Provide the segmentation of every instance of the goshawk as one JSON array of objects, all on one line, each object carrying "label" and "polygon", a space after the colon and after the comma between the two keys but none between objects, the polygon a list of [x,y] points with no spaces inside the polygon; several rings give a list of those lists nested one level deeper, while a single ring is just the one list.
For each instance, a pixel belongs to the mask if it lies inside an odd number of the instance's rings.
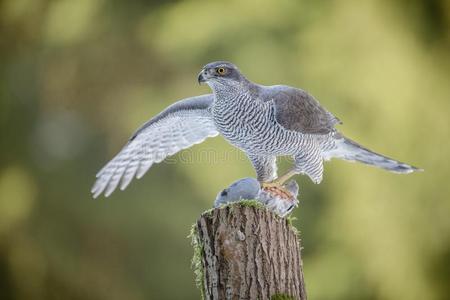
[{"label": "goshawk", "polygon": [[[342,122],[318,103],[316,99],[301,89],[283,85],[264,86],[249,81],[231,62],[219,61],[205,65],[198,76],[198,83],[207,83],[213,93],[184,99],[175,103],[147,122],[135,132],[121,151],[96,174],[97,179],[91,191],[95,198],[103,193],[108,197],[120,185],[121,190],[125,189],[134,177],[141,178],[154,163],[159,163],[167,157],[211,137],[221,135],[234,146],[244,151],[252,163],[261,186],[268,191],[281,195],[292,196],[282,185],[295,174],[305,174],[315,183],[321,183],[323,171],[323,162],[332,158],[338,158],[350,161],[356,161],[398,173],[409,173],[420,169],[376,153],[347,138],[334,128]],[[292,156],[295,165],[285,174],[278,177],[276,162],[277,156]]]}]

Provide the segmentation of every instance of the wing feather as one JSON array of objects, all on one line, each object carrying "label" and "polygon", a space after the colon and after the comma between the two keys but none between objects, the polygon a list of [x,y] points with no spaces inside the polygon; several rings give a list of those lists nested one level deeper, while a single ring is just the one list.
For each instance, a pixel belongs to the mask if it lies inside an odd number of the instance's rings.
[{"label": "wing feather", "polygon": [[96,174],[97,179],[91,191],[94,199],[103,193],[108,197],[120,184],[120,189],[123,190],[129,185],[133,178],[141,178],[154,163],[160,162],[169,156],[174,154],[195,144],[203,142],[206,138],[218,135],[218,132],[208,109],[213,101],[213,95],[210,94],[182,100],[174,104],[147,122],[131,137],[129,141],[119,153]]},{"label": "wing feather", "polygon": [[335,130],[335,125],[343,123],[338,118],[324,108],[320,104],[315,98],[303,90],[287,86],[278,85],[280,86],[272,86],[264,88],[262,98],[273,102],[275,106],[276,121],[287,129],[300,132],[306,134],[327,134]]}]

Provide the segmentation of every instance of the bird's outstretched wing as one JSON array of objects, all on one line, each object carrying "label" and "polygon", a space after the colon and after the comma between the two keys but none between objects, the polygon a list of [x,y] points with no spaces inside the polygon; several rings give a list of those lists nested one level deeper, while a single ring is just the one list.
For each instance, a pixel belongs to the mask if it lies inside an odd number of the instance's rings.
[{"label": "bird's outstretched wing", "polygon": [[300,89],[287,86],[278,85],[278,86],[263,87],[262,98],[266,101],[273,101],[275,107],[276,121],[287,129],[300,132],[306,134],[327,134],[335,130],[334,126],[342,123],[339,119],[322,107],[318,101],[306,92]]},{"label": "bird's outstretched wing", "polygon": [[214,98],[212,94],[199,96],[185,99],[175,103],[147,122],[140,128],[135,133],[121,151],[96,174],[97,179],[91,191],[94,199],[104,192],[107,197],[115,190],[120,182],[120,190],[125,189],[134,177],[141,178],[154,163],[159,163],[167,157],[174,154],[195,144],[200,143],[207,138],[218,135],[216,128],[211,115],[208,109],[212,103]]}]

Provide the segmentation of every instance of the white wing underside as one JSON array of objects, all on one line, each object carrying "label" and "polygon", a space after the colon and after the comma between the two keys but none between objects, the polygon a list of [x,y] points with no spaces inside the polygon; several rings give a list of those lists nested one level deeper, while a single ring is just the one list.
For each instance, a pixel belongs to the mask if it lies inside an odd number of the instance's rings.
[{"label": "white wing underside", "polygon": [[96,175],[97,179],[91,191],[94,199],[104,192],[105,196],[109,196],[120,184],[120,189],[124,190],[129,184],[134,177],[141,178],[154,163],[158,163],[162,161],[167,157],[172,155],[195,144],[203,142],[206,138],[218,135],[216,128],[209,112],[205,109],[177,110],[145,128],[141,131],[105,166]]}]

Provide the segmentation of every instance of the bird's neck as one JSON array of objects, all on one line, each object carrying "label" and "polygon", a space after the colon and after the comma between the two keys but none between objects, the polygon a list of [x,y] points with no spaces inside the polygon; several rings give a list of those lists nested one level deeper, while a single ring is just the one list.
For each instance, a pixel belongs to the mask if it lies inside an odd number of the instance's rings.
[{"label": "bird's neck", "polygon": [[211,87],[215,96],[215,100],[219,102],[232,102],[236,103],[237,98],[247,97],[252,98],[258,98],[258,86],[254,85],[247,81],[246,81],[239,84],[231,85],[216,84]]}]

